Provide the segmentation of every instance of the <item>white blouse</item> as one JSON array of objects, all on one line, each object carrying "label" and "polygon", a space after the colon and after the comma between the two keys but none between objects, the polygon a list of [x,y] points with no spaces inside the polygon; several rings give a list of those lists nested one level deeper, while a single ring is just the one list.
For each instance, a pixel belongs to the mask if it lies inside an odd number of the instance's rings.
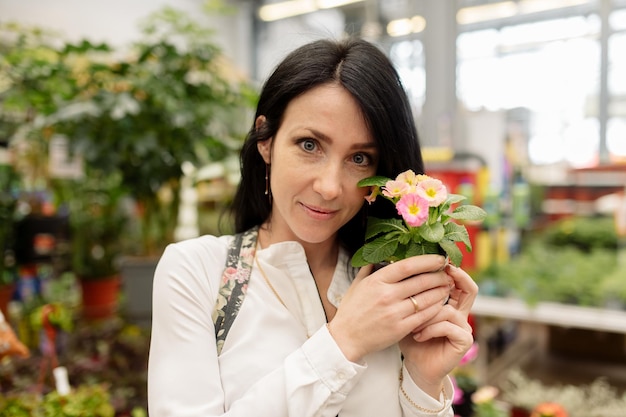
[{"label": "white blouse", "polygon": [[[340,417],[453,416],[450,401],[453,389],[448,379],[444,390],[448,399],[445,409],[438,414],[426,413],[413,406],[400,391],[399,372],[404,372],[403,388],[414,403],[429,410],[438,410],[444,405],[419,389],[402,366],[399,348],[395,346],[366,356],[360,365],[348,361],[328,332],[324,310],[302,246],[296,242],[282,242],[257,251],[257,260],[284,304],[283,305],[254,264],[246,295],[238,315],[227,337],[221,355],[217,355],[214,326],[211,317],[225,263],[227,248],[233,236],[203,236],[168,246],[156,269],[153,286],[153,316],[148,374],[148,393],[149,413],[150,417],[205,417],[220,416],[263,417],[311,417],[315,416]],[[328,295],[330,302],[337,306],[350,284],[353,272],[348,267],[348,255],[341,251]]]}]

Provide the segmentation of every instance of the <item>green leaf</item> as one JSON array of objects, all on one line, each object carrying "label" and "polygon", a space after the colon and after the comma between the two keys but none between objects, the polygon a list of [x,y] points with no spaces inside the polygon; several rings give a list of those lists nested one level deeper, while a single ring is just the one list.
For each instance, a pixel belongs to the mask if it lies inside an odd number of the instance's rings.
[{"label": "green leaf", "polygon": [[356,251],[351,260],[351,265],[354,267],[361,267],[367,265],[368,263],[363,257],[363,246]]},{"label": "green leaf", "polygon": [[452,218],[462,220],[479,221],[483,220],[486,216],[486,212],[482,208],[472,205],[461,205],[456,208],[453,212],[448,215]]},{"label": "green leaf", "polygon": [[455,242],[463,242],[468,250],[469,252],[472,249],[471,244],[467,230],[464,226],[452,222],[445,224],[445,239]]},{"label": "green leaf", "polygon": [[369,240],[382,233],[388,234],[394,232],[402,234],[404,233],[408,233],[408,229],[404,225],[402,221],[398,219],[382,219],[371,217],[368,220],[366,234],[365,239]]},{"label": "green leaf", "polygon": [[398,247],[398,243],[397,239],[389,239],[385,237],[382,237],[365,244],[363,248],[363,258],[370,263],[376,264],[388,259],[393,255]]},{"label": "green leaf", "polygon": [[436,243],[440,241],[444,236],[445,232],[444,227],[441,223],[428,224],[426,223],[418,228],[420,235],[427,241]]},{"label": "green leaf", "polygon": [[451,263],[456,266],[460,266],[463,258],[463,255],[460,249],[455,242],[451,241],[447,239],[444,239],[438,243],[446,253],[449,258]]},{"label": "green leaf", "polygon": [[457,203],[458,203],[467,199],[465,196],[456,194],[448,194],[448,196],[445,203],[446,203],[450,205]]},{"label": "green leaf", "polygon": [[439,244],[430,242],[424,242],[420,243],[412,242],[408,247],[405,254],[407,258],[408,257],[421,255],[428,254],[439,254]]},{"label": "green leaf", "polygon": [[364,178],[357,183],[357,186],[362,187],[373,186],[377,186],[381,187],[385,185],[390,179],[386,177],[382,176],[374,176],[372,177]]},{"label": "green leaf", "polygon": [[407,245],[412,239],[412,233],[402,233],[404,234],[399,234],[397,237],[399,244],[403,245]]}]

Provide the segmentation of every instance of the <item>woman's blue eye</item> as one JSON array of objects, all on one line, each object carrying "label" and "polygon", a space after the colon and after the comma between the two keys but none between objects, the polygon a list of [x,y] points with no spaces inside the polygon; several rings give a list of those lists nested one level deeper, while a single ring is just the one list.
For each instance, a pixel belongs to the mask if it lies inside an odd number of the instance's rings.
[{"label": "woman's blue eye", "polygon": [[360,165],[364,165],[368,163],[369,162],[369,158],[367,155],[359,153],[360,154],[356,154],[353,156],[353,160],[356,164]]},{"label": "woman's blue eye", "polygon": [[304,140],[302,143],[302,145],[303,149],[307,151],[311,151],[315,150],[316,146],[316,143],[312,140]]}]

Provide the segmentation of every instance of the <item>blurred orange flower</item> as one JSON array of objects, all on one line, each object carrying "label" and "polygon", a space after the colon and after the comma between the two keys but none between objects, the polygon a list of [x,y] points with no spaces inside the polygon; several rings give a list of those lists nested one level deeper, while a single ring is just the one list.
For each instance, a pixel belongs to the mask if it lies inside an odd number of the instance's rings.
[{"label": "blurred orange flower", "polygon": [[555,403],[541,403],[534,408],[530,416],[531,417],[568,417],[568,414],[564,407],[559,404]]}]

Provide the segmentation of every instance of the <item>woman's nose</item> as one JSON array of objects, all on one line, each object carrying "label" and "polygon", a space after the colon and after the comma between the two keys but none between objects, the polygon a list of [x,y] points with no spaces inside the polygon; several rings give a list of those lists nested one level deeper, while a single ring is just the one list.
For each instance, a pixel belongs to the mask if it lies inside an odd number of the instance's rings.
[{"label": "woman's nose", "polygon": [[342,178],[341,173],[340,164],[336,163],[328,163],[318,169],[315,175],[316,177],[313,186],[314,190],[322,196],[326,200],[331,200],[337,197],[341,194],[342,188],[341,182]]}]

